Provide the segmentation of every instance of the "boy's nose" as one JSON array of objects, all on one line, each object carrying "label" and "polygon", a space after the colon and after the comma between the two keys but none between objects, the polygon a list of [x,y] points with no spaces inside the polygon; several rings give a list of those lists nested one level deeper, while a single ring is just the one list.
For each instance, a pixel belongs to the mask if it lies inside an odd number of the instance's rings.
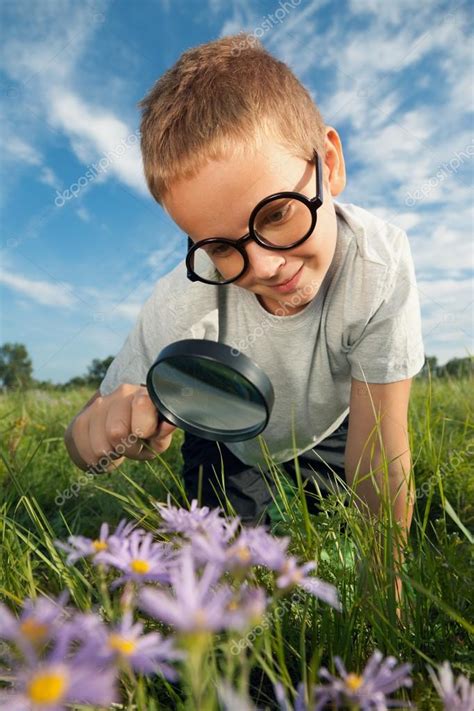
[{"label": "boy's nose", "polygon": [[257,279],[265,281],[271,281],[275,279],[286,260],[284,256],[275,251],[266,249],[255,242],[247,244],[247,255],[249,260],[250,270]]}]

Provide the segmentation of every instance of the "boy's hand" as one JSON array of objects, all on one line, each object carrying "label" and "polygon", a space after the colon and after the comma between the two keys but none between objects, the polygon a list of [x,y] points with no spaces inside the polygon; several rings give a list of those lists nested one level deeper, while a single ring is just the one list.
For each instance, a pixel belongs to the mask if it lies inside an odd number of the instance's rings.
[{"label": "boy's hand", "polygon": [[163,420],[159,421],[157,410],[148,395],[146,387],[124,383],[109,395],[103,396],[98,392],[70,424],[65,435],[65,441],[70,457],[79,468],[84,469],[98,464],[101,471],[108,471],[120,465],[125,458],[140,460],[150,460],[158,453],[162,453],[170,446],[173,433],[176,427]]}]

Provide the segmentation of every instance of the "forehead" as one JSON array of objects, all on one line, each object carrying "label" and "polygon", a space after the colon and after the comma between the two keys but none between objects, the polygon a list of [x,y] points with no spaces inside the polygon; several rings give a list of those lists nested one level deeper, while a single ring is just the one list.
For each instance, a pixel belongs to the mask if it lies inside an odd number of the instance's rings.
[{"label": "forehead", "polygon": [[236,153],[218,161],[213,160],[206,163],[193,178],[184,179],[173,184],[167,194],[163,202],[164,209],[181,229],[196,241],[207,237],[218,236],[239,237],[247,231],[249,215],[258,202],[273,193],[288,190],[301,190],[311,174],[311,165],[303,160],[292,155],[289,150],[275,142],[267,142],[257,148],[240,153]]}]

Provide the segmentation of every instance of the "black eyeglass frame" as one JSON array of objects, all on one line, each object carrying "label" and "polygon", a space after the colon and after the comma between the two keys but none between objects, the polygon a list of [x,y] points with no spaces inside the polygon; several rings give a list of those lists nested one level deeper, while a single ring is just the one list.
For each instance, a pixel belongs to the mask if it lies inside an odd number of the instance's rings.
[{"label": "black eyeglass frame", "polygon": [[[317,211],[321,206],[323,202],[322,171],[321,159],[314,149],[313,160],[316,167],[316,194],[314,198],[309,198],[299,192],[291,191],[283,191],[272,194],[259,201],[252,211],[249,218],[249,232],[235,241],[222,237],[209,238],[193,243],[188,234],[188,251],[186,256],[187,278],[193,282],[198,281],[212,285],[222,286],[238,280],[247,270],[249,266],[249,260],[245,249],[243,245],[253,238],[258,244],[267,249],[281,251],[292,249],[300,245],[312,234],[317,222]],[[269,244],[254,230],[254,224],[257,213],[268,203],[278,198],[289,198],[296,199],[304,203],[310,210],[312,217],[311,225],[308,231],[302,238],[290,245],[284,247]],[[194,269],[194,251],[205,244],[210,244],[216,242],[227,242],[240,252],[244,261],[243,269],[236,277],[220,282],[211,281],[195,274]]]}]

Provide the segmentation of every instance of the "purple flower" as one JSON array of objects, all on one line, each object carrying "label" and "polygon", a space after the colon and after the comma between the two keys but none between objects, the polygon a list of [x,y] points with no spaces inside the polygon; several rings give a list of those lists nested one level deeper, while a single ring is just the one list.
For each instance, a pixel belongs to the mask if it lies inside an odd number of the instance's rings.
[{"label": "purple flower", "polygon": [[473,711],[474,707],[474,687],[465,676],[461,675],[455,679],[450,665],[448,661],[444,661],[438,670],[438,677],[431,667],[428,667],[429,674],[446,710],[453,711]]},{"label": "purple flower", "polygon": [[189,545],[181,550],[179,561],[170,573],[172,589],[171,593],[147,587],[140,591],[139,605],[154,618],[172,625],[181,632],[215,631],[225,628],[232,619],[232,615],[226,609],[233,596],[231,588],[227,586],[216,586],[220,570],[212,563],[207,563],[200,578],[195,569],[196,563]]},{"label": "purple flower", "polygon": [[223,680],[218,683],[216,687],[219,701],[219,705],[222,711],[258,711],[257,707],[247,697],[243,696],[241,692],[237,692],[227,681]]},{"label": "purple flower", "polygon": [[30,655],[42,647],[53,638],[61,623],[66,617],[64,606],[68,596],[68,592],[64,592],[55,600],[51,600],[45,597],[39,597],[35,600],[25,599],[19,618],[15,617],[6,606],[0,603],[0,638],[16,643],[23,653]]},{"label": "purple flower", "polygon": [[409,675],[411,668],[411,664],[402,664],[398,666],[395,658],[390,656],[384,659],[381,651],[375,650],[361,675],[347,672],[344,665],[339,657],[334,658],[335,664],[340,674],[340,678],[333,676],[324,668],[320,668],[319,675],[330,682],[329,685],[314,687],[314,695],[317,702],[314,711],[321,711],[330,702],[335,702],[338,706],[344,703],[357,703],[362,711],[384,711],[389,707],[396,707],[400,708],[410,706],[399,700],[387,699],[387,695],[403,686],[410,687],[412,683]]},{"label": "purple flower", "polygon": [[265,591],[261,588],[254,588],[245,583],[243,583],[227,604],[225,609],[228,614],[227,623],[226,627],[243,631],[252,625],[260,621],[266,609],[267,601]]},{"label": "purple flower", "polygon": [[195,559],[201,563],[211,561],[222,570],[247,569],[255,565],[261,565],[278,572],[277,585],[280,589],[289,589],[296,585],[301,587],[338,610],[342,610],[336,587],[313,576],[307,576],[308,572],[316,567],[315,562],[308,562],[300,567],[295,557],[286,555],[290,538],[277,538],[268,533],[263,526],[243,530],[232,542],[211,538],[197,534],[192,537],[191,544]]},{"label": "purple flower", "polygon": [[308,562],[299,567],[296,557],[293,556],[286,559],[282,566],[279,569],[279,575],[276,582],[277,587],[284,589],[297,585],[340,611],[342,607],[338,597],[337,589],[333,585],[312,576],[306,574],[317,566],[314,562]]},{"label": "purple flower", "polygon": [[290,538],[283,538],[279,539],[269,534],[263,526],[259,526],[242,530],[234,540],[198,535],[194,535],[191,541],[194,554],[200,562],[212,561],[221,566],[223,570],[247,569],[255,565],[262,565],[274,570],[280,567],[286,561],[286,549]]},{"label": "purple flower", "polygon": [[243,530],[231,547],[228,552],[231,556],[233,554],[244,560],[243,553],[246,550],[250,553],[253,565],[261,565],[273,570],[277,569],[282,565],[286,558],[286,551],[290,540],[289,537],[278,538],[268,533],[263,525]]},{"label": "purple flower", "polygon": [[273,685],[277,702],[278,702],[281,711],[310,711],[310,707],[305,703],[305,686],[303,682],[299,683],[297,691],[298,691],[293,708],[287,698],[282,682],[275,682]]},{"label": "purple flower", "polygon": [[98,668],[88,663],[80,662],[73,657],[68,659],[71,638],[68,630],[59,635],[55,646],[44,659],[40,660],[35,656],[30,657],[25,666],[14,670],[12,689],[0,691],[0,707],[15,711],[62,711],[67,703],[86,703],[107,706],[119,700],[115,686],[116,673],[114,669],[109,667]]},{"label": "purple flower", "polygon": [[158,532],[178,532],[190,539],[196,534],[215,538],[220,541],[226,541],[233,535],[240,522],[238,516],[229,522],[221,515],[221,508],[211,509],[206,506],[198,508],[198,500],[192,499],[190,510],[172,506],[170,502],[170,494],[168,494],[167,504],[159,502],[155,504],[164,522],[162,526],[158,528]]},{"label": "purple flower", "polygon": [[[245,696],[238,692],[226,681],[222,681],[217,684],[218,698],[223,711],[259,711],[259,709]],[[293,707],[289,702],[285,693],[284,688],[280,681],[273,684],[276,698],[280,711],[309,711],[309,707],[304,703],[304,687],[303,683],[299,683],[297,696]]]},{"label": "purple flower", "polygon": [[144,533],[142,529],[136,529],[136,524],[122,520],[118,525],[114,533],[109,535],[109,527],[108,523],[103,523],[100,528],[99,537],[96,539],[90,539],[83,536],[69,536],[67,544],[60,541],[55,541],[55,546],[69,553],[65,561],[71,565],[81,558],[91,556],[94,563],[102,563],[100,554],[111,550],[115,545],[119,545],[124,540],[134,531],[136,535]]},{"label": "purple flower", "polygon": [[230,563],[244,565],[251,561],[249,565],[262,565],[273,570],[277,569],[284,562],[289,541],[289,537],[281,538],[277,538],[268,533],[263,526],[260,526],[243,530],[235,541],[226,552]]},{"label": "purple flower", "polygon": [[143,624],[133,622],[133,616],[131,612],[126,612],[119,624],[111,628],[107,627],[97,615],[89,614],[78,615],[74,621],[77,639],[81,639],[82,644],[76,656],[80,660],[94,661],[100,665],[108,665],[123,662],[139,673],[147,674],[161,672],[167,679],[174,681],[178,678],[175,671],[167,662],[184,658],[183,652],[174,649],[173,639],[163,639],[159,633],[155,632],[143,635]]},{"label": "purple flower", "polygon": [[168,545],[153,541],[151,533],[144,534],[139,531],[134,531],[127,537],[120,540],[110,547],[110,551],[100,552],[100,561],[121,570],[124,574],[111,585],[112,589],[127,581],[131,580],[139,583],[153,581],[164,583],[169,583],[169,567],[174,558],[174,554]]}]

